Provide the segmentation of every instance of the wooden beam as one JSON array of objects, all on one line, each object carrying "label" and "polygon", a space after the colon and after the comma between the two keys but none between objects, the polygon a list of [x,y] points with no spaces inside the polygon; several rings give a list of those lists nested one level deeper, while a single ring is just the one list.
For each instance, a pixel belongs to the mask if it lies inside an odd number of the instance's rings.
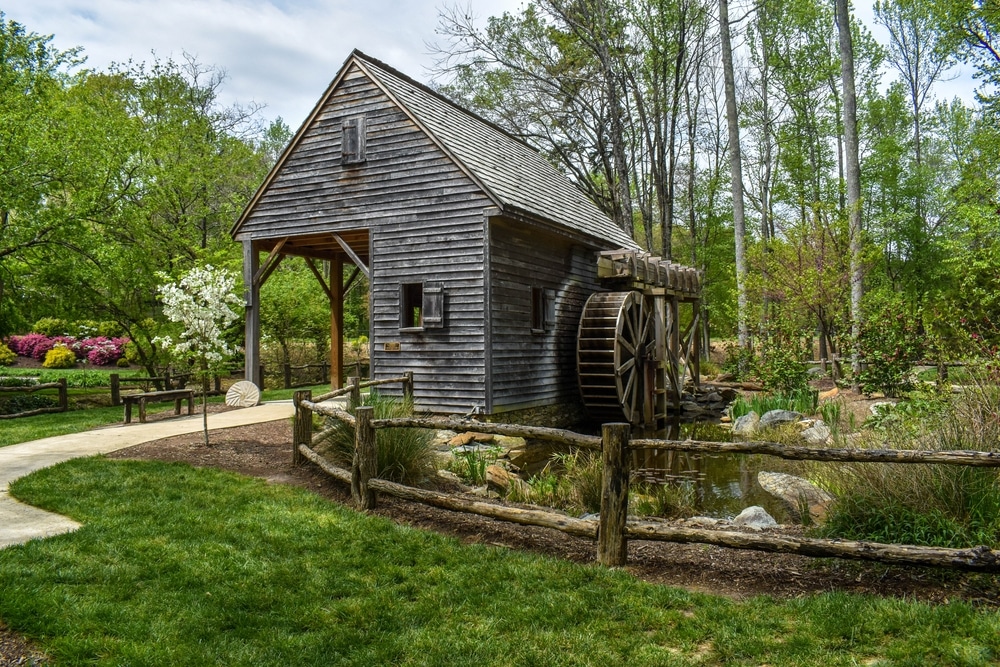
[{"label": "wooden beam", "polygon": [[332,302],[333,298],[330,286],[327,283],[320,272],[316,267],[312,258],[305,258],[308,267],[319,282],[328,299]]},{"label": "wooden beam", "polygon": [[286,256],[285,254],[280,254],[264,268],[259,287],[264,285],[271,275],[277,268]]},{"label": "wooden beam", "polygon": [[337,389],[342,388],[344,379],[343,346],[343,263],[339,260],[332,260],[330,264],[329,286],[331,317],[330,326],[330,375],[331,389]]},{"label": "wooden beam", "polygon": [[356,278],[361,274],[360,267],[355,266],[355,268],[344,287],[344,294],[345,298],[347,295],[356,284]]},{"label": "wooden beam", "polygon": [[360,258],[346,242],[337,234],[333,232],[332,236],[350,258],[357,268],[358,268],[365,274],[366,278],[370,279],[370,271]]},{"label": "wooden beam", "polygon": [[262,279],[265,272],[269,273],[268,268],[278,255],[285,244],[288,240],[288,236],[279,241],[271,251],[263,264],[262,263],[253,276],[253,283],[259,287],[262,283]]},{"label": "wooden beam", "polygon": [[262,388],[262,379],[260,371],[260,310],[259,285],[253,280],[258,270],[259,255],[251,240],[244,240],[243,245],[243,272],[245,295],[245,379]]}]

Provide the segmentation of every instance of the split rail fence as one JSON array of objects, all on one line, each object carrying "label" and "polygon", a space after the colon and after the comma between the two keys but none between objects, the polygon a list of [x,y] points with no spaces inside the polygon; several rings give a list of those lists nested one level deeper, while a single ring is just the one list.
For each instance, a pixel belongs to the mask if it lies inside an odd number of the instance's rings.
[{"label": "split rail fence", "polygon": [[[627,515],[631,451],[649,449],[716,454],[735,453],[767,455],[796,460],[956,465],[1000,468],[1000,454],[990,452],[958,451],[827,449],[762,442],[740,442],[678,441],[631,438],[631,426],[619,423],[603,424],[601,436],[589,436],[566,430],[440,418],[373,419],[371,407],[358,407],[355,416],[320,402],[336,396],[359,391],[362,386],[391,382],[407,382],[406,377],[360,385],[355,379],[350,387],[312,399],[309,391],[296,392],[293,443],[293,462],[309,460],[333,477],[351,486],[353,500],[361,509],[370,510],[376,507],[376,492],[442,508],[485,516],[525,525],[541,526],[597,540],[597,562],[607,566],[625,566],[627,559],[627,540],[634,539],[680,543],[699,543],[731,548],[911,565],[933,566],[973,571],[1000,572],[1000,552],[985,546],[957,549],[881,543],[680,527],[653,521],[629,520]],[[576,518],[543,509],[511,506],[397,484],[376,478],[376,430],[384,428],[416,428],[463,431],[537,439],[601,452],[603,463],[603,485],[600,516],[598,520]],[[335,466],[313,451],[312,416],[313,412],[342,420],[355,429],[355,451],[351,471]]]},{"label": "split rail fence", "polygon": [[57,405],[54,407],[44,407],[13,414],[0,415],[0,419],[7,419],[32,416],[45,413],[64,412],[68,410],[68,399],[67,382],[65,378],[60,378],[57,382],[25,386],[7,387],[0,387],[0,393],[11,393],[28,394],[41,391],[54,389],[57,390]]}]

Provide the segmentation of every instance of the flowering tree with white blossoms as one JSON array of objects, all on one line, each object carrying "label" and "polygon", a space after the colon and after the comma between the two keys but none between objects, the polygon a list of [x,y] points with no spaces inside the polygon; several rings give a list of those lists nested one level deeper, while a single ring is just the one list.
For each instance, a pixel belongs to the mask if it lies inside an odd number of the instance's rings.
[{"label": "flowering tree with white blossoms", "polygon": [[[174,357],[193,358],[197,363],[196,375],[205,383],[217,367],[235,352],[224,339],[224,331],[242,316],[236,310],[243,305],[235,290],[236,278],[225,270],[207,265],[203,268],[193,268],[178,283],[168,282],[157,288],[163,305],[163,314],[171,321],[179,324],[184,328],[176,341],[170,336],[157,337],[153,342],[171,352]],[[206,391],[202,393],[203,424],[205,445],[209,445],[206,402]],[[160,274],[161,279],[170,279],[166,274]]]}]

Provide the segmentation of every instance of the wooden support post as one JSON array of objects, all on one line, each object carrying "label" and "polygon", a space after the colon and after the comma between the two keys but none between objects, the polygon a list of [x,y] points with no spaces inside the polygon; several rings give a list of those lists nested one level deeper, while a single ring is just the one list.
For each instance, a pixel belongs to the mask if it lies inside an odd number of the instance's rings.
[{"label": "wooden support post", "polygon": [[356,376],[352,376],[349,380],[351,389],[350,396],[350,405],[356,407],[361,405],[362,403],[360,388],[360,378]]},{"label": "wooden support post", "polygon": [[612,567],[620,567],[626,565],[627,557],[626,524],[627,520],[629,472],[629,443],[631,428],[628,423],[612,423],[602,425],[603,477],[603,484],[598,534],[597,559],[600,564]]},{"label": "wooden support post", "polygon": [[111,402],[112,406],[117,406],[121,405],[120,384],[120,375],[117,373],[110,374],[111,394]]},{"label": "wooden support post", "polygon": [[324,362],[320,364],[321,372],[321,376],[319,384],[327,384],[329,381],[329,372],[330,366],[328,361],[324,361]]},{"label": "wooden support post", "polygon": [[302,463],[303,459],[299,449],[299,444],[312,445],[312,411],[301,404],[303,400],[311,401],[312,395],[311,390],[300,390],[293,393],[293,402],[295,409],[293,432],[293,466]]},{"label": "wooden support post", "polygon": [[343,343],[343,264],[341,260],[335,259],[330,262],[330,272],[329,281],[331,314],[330,329],[330,383],[333,390],[340,389],[344,382]]},{"label": "wooden support post", "polygon": [[170,372],[169,368],[164,370],[163,377],[163,390],[168,391],[173,389]]},{"label": "wooden support post", "polygon": [[66,378],[59,378],[57,381],[59,385],[58,394],[58,406],[61,411],[68,411],[68,399],[67,382]]},{"label": "wooden support post", "polygon": [[701,347],[700,322],[701,310],[700,301],[695,300],[692,304],[692,314],[695,324],[691,333],[693,338],[692,343],[691,359],[692,367],[692,378],[695,389],[700,388],[701,358]]},{"label": "wooden support post", "polygon": [[408,371],[404,373],[405,380],[403,384],[403,390],[404,400],[408,401],[412,401],[414,397],[414,383],[413,378],[414,376],[412,371]]},{"label": "wooden support post", "polygon": [[292,384],[291,371],[291,365],[287,361],[282,365],[283,379],[283,385],[284,389],[290,389]]},{"label": "wooden support post", "polygon": [[368,406],[361,406],[356,409],[356,428],[355,449],[352,467],[351,484],[352,498],[360,509],[373,510],[376,506],[376,498],[374,490],[370,488],[368,482],[377,475],[377,456],[376,433],[372,423],[374,407]]},{"label": "wooden support post", "polygon": [[259,254],[252,241],[246,239],[243,243],[243,266],[245,321],[245,364],[244,369],[245,379],[263,389],[263,376],[260,353],[260,308],[259,285],[254,281],[254,277],[259,269]]}]

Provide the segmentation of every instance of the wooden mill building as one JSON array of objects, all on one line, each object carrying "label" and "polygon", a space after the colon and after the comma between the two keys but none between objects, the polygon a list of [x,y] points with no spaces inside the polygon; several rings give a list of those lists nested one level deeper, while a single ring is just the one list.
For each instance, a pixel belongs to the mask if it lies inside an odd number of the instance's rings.
[{"label": "wooden mill building", "polygon": [[[233,228],[232,236],[243,244],[247,298],[247,378],[259,383],[259,288],[284,256],[306,257],[331,300],[332,383],[344,381],[341,353],[344,264],[352,264],[370,280],[372,378],[389,378],[413,371],[416,408],[429,412],[493,414],[516,409],[579,402],[575,347],[584,303],[597,290],[599,251],[638,249],[634,242],[547,161],[522,142],[378,60],[356,51],[351,54]],[[331,262],[328,276],[315,265],[316,260]]]}]

